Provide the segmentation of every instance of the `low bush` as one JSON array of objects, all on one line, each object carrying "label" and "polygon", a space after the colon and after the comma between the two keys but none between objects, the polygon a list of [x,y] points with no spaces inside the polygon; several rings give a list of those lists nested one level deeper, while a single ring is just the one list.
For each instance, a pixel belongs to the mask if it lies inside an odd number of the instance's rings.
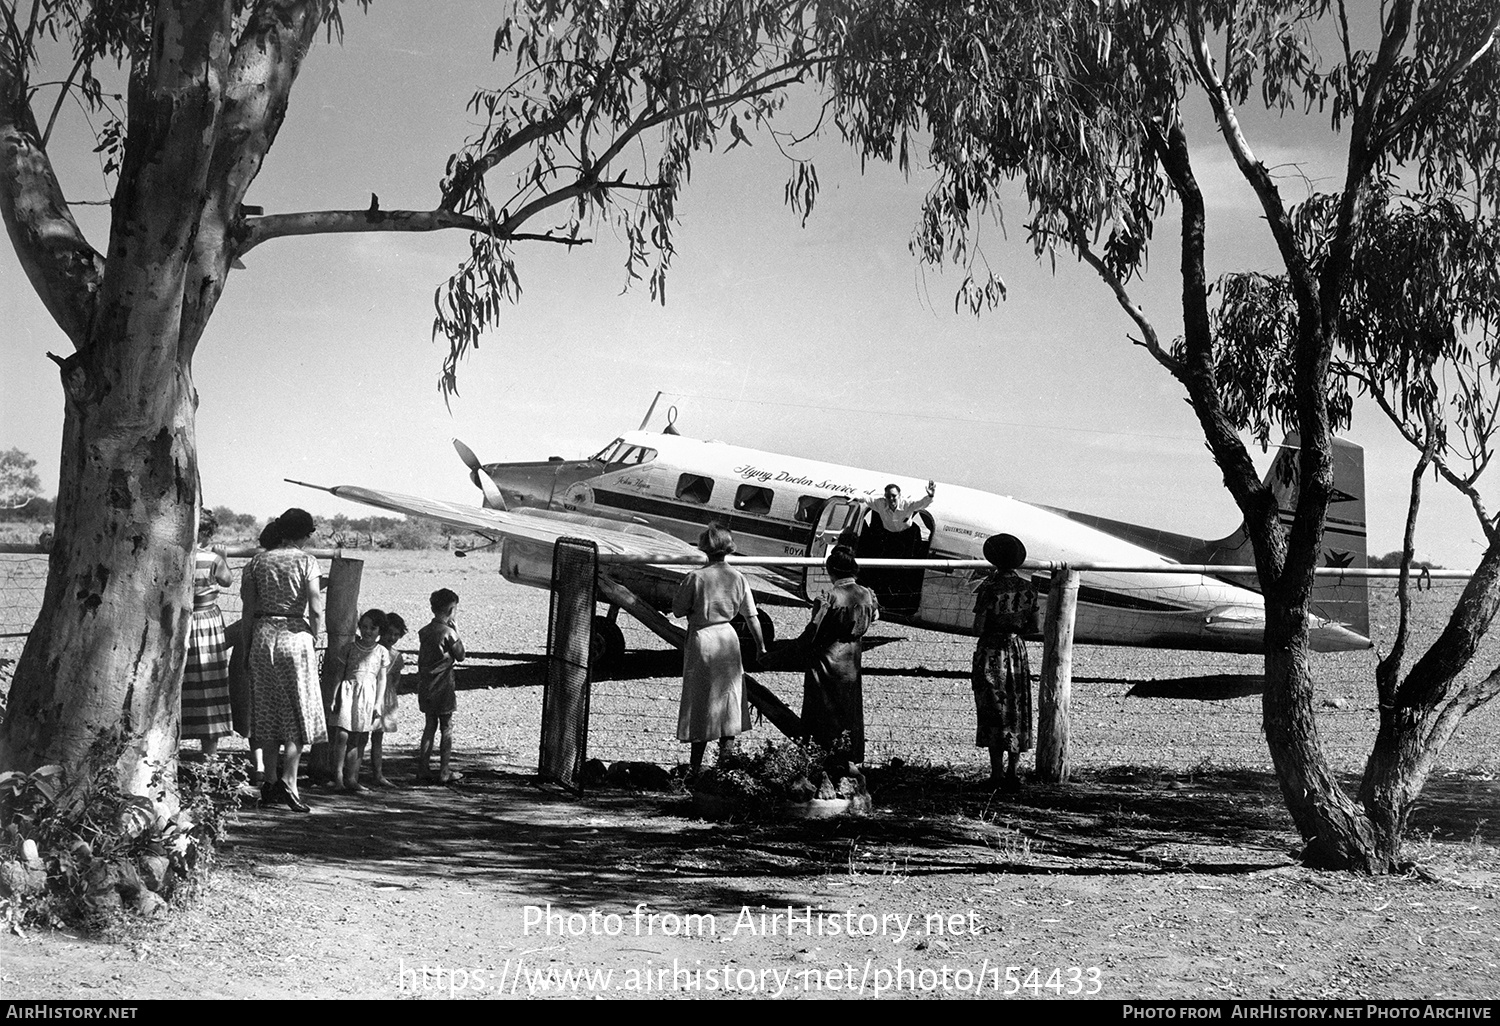
[{"label": "low bush", "polygon": [[121,791],[114,767],[125,745],[118,732],[97,739],[85,764],[93,769],[70,780],[61,766],[46,766],[29,773],[12,771],[0,774],[0,916],[13,929],[28,925],[76,928],[95,935],[125,922],[132,915],[151,917],[190,892],[205,876],[246,777],[239,763],[213,759],[179,766],[177,788],[180,805],[174,815],[163,814],[153,799]]},{"label": "low bush", "polygon": [[862,769],[848,760],[847,745],[839,745],[831,752],[809,739],[768,742],[752,753],[732,753],[690,783],[693,792],[723,799],[735,805],[738,811],[754,814],[782,802],[806,802],[816,799],[848,798],[869,794]]}]

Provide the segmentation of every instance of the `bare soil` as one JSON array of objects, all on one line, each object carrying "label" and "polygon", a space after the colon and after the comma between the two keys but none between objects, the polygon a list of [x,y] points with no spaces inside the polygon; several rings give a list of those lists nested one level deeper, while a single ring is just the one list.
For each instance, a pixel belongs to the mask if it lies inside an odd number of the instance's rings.
[{"label": "bare soil", "polygon": [[[375,553],[364,571],[367,604],[400,610],[415,629],[428,591],[448,585],[461,593],[460,626],[475,657],[464,671],[458,728],[460,784],[338,796],[307,789],[312,815],[246,808],[208,885],[191,904],[109,943],[44,932],[0,938],[0,998],[584,996],[937,996],[953,994],[1127,998],[1491,998],[1500,993],[1500,793],[1495,778],[1493,709],[1474,719],[1450,748],[1413,819],[1410,874],[1380,880],[1303,870],[1258,729],[1258,659],[1087,648],[1075,658],[1074,782],[999,796],[980,788],[984,752],[972,749],[966,641],[888,626],[866,660],[876,814],[838,821],[703,822],[683,794],[605,790],[577,797],[534,785],[546,596],[500,582],[491,560]],[[674,656],[633,631],[634,653],[620,679],[599,688],[589,749],[608,758],[676,758],[659,721],[675,710]],[[1372,732],[1371,656],[1320,660],[1320,724],[1336,767],[1354,783]],[[403,729],[388,742],[395,777],[411,780],[417,720],[412,697],[402,698]],[[1454,594],[1425,594],[1422,630],[1436,631]],[[795,706],[797,676],[767,673],[761,679]],[[799,629],[802,610],[774,609],[782,634]]]}]

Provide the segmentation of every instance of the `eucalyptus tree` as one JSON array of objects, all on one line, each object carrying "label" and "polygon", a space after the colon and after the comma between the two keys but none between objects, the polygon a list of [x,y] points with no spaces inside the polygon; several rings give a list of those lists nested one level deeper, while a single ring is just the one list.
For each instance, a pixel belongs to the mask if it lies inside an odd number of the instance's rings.
[{"label": "eucalyptus tree", "polygon": [[[99,734],[121,730],[127,746],[119,767],[122,784],[142,794],[174,758],[179,690],[191,606],[189,557],[198,502],[192,366],[203,333],[240,257],[255,247],[311,234],[454,231],[468,235],[468,255],[437,295],[436,333],[450,343],[441,387],[453,390],[457,363],[518,293],[517,254],[524,245],[580,245],[602,224],[626,240],[626,269],[663,301],[676,203],[697,154],[773,113],[806,64],[804,4],[779,0],[521,0],[497,6],[493,48],[498,83],[474,90],[468,107],[478,133],[434,158],[433,206],[416,210],[356,209],[263,214],[243,202],[290,111],[297,76],[320,42],[343,34],[340,0],[0,0],[0,210],[24,272],[67,342],[57,361],[66,405],[56,529],[43,608],[16,670],[0,740],[4,767],[81,763]],[[111,192],[109,236],[101,251],[85,238],[58,183],[53,119],[74,101],[95,116]],[[104,87],[116,68],[129,83],[122,96]]]},{"label": "eucalyptus tree", "polygon": [[[1130,340],[1181,384],[1250,534],[1266,610],[1265,734],[1308,864],[1385,872],[1397,866],[1405,818],[1443,744],[1464,717],[1500,692],[1500,671],[1462,675],[1500,602],[1500,537],[1476,490],[1496,424],[1491,381],[1497,361],[1496,203],[1500,201],[1500,56],[1495,51],[1500,5],[1476,0],[1385,0],[1380,5],[1329,0],[948,0],[920,3],[851,1],[829,25],[840,57],[832,78],[838,124],[861,154],[910,166],[923,146],[936,175],[912,243],[920,258],[967,268],[959,298],[977,312],[1003,299],[1005,283],[979,260],[974,230],[1015,187],[1026,207],[1025,232],[1038,258],[1070,253],[1091,267],[1133,324]],[[1332,442],[1361,388],[1375,394],[1421,452],[1417,476],[1429,464],[1472,497],[1490,546],[1441,636],[1403,677],[1409,635],[1405,602],[1397,642],[1376,673],[1381,725],[1358,797],[1342,789],[1320,745],[1308,643],[1309,601],[1332,493]],[[1203,166],[1225,153],[1255,198],[1277,266],[1211,279]],[[1276,426],[1300,435],[1297,505],[1287,520],[1253,466],[1242,432],[1264,441]],[[1294,198],[1262,155],[1324,137],[1340,166],[1336,190]],[[1155,230],[1174,227],[1181,302],[1171,338],[1139,294]],[[1206,103],[1214,121],[1197,133],[1187,105]]]}]

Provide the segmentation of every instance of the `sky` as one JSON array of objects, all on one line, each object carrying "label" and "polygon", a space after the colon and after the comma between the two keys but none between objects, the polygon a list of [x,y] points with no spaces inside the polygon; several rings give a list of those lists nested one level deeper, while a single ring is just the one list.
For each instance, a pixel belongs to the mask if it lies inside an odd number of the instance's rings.
[{"label": "sky", "polygon": [[[354,484],[479,503],[450,439],[461,438],[487,462],[586,456],[638,424],[660,390],[655,428],[672,405],[682,434],[971,487],[1207,538],[1228,534],[1239,520],[1179,386],[1128,336],[1135,328],[1092,272],[1066,257],[1041,265],[1025,246],[1019,202],[980,229],[985,256],[1008,283],[1008,300],[977,318],[953,305],[961,274],[922,267],[908,249],[928,176],[860,162],[833,137],[798,151],[815,159],[823,191],[807,224],[782,201],[791,164],[763,133],[751,145],[699,156],[682,199],[665,306],[626,286],[624,240],[601,224],[587,247],[523,245],[516,250],[523,295],[460,370],[459,395],[446,405],[437,388],[446,343],[431,341],[433,295],[468,249],[464,232],[289,238],[262,244],[233,275],[194,360],[204,503],[267,517],[295,504],[319,514],[365,515],[366,509],[283,481]],[[374,192],[383,209],[432,209],[446,160],[476,128],[464,107],[474,87],[502,82],[510,66],[492,64],[493,5],[454,0],[435,21],[427,4],[376,4],[367,16],[349,11],[342,45],[319,38],[294,89],[285,126],[246,201],[273,213],[367,207]],[[48,353],[70,351],[6,245],[0,247],[0,445],[34,456],[48,495],[55,494],[63,413],[60,385]],[[1200,111],[1194,156],[1208,196],[1210,272],[1276,266],[1259,209]],[[1365,447],[1371,554],[1399,548],[1414,454],[1371,405],[1360,405],[1349,437]],[[1469,504],[1428,478],[1417,553],[1451,568],[1473,568],[1484,546]],[[1319,131],[1275,122],[1250,138],[1264,162],[1279,169],[1289,196],[1307,180],[1335,188],[1340,162]],[[87,124],[75,106],[63,115],[50,149],[70,201],[108,198]],[[1156,260],[1135,292],[1165,340],[1179,333],[1174,223],[1158,226]],[[74,208],[96,249],[107,245],[107,207]]]}]

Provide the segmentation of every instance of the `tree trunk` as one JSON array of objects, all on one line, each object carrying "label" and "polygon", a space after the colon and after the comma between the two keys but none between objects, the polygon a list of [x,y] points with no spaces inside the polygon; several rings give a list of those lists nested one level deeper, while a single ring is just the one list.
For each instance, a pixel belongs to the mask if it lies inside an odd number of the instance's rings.
[{"label": "tree trunk", "polygon": [[1394,865],[1399,862],[1402,842],[1411,805],[1422,789],[1431,761],[1424,751],[1421,714],[1409,708],[1381,708],[1377,738],[1368,761],[1360,795],[1378,841]]},{"label": "tree trunk", "polygon": [[63,362],[66,407],[56,528],[42,610],[18,664],[0,734],[0,767],[26,769],[57,762],[74,771],[85,768],[92,744],[103,735],[118,733],[125,747],[117,762],[121,786],[134,793],[171,792],[178,739],[180,691],[192,605],[190,563],[197,487],[193,393],[187,372],[177,365],[176,326],[142,339],[127,329]]},{"label": "tree trunk", "polygon": [[1305,616],[1280,611],[1280,603],[1266,601],[1266,686],[1263,698],[1263,725],[1285,802],[1304,841],[1303,863],[1317,868],[1354,870],[1381,875],[1395,869],[1395,852],[1339,784],[1323,755],[1314,711],[1312,678],[1308,661],[1309,649]]}]

